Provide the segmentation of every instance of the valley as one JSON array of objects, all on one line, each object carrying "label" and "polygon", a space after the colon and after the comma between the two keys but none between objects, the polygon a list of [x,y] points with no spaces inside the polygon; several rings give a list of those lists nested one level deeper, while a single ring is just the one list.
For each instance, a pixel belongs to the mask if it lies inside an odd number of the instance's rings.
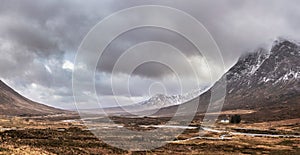
[{"label": "valley", "polygon": [[[202,122],[196,120],[181,134],[172,141],[167,142],[165,146],[149,151],[127,151],[115,148],[107,144],[93,135],[90,129],[86,128],[82,121],[74,115],[60,115],[58,116],[45,117],[44,119],[38,118],[6,117],[2,116],[0,120],[0,142],[0,154],[29,154],[35,152],[38,154],[171,154],[263,154],[300,154],[300,132],[299,123],[300,119],[295,119],[258,123],[244,123],[248,120],[245,120],[239,125],[217,123],[214,127],[203,127],[199,128]],[[152,119],[153,126],[149,128],[152,125],[142,126],[143,122],[150,122],[143,118],[137,118],[127,119],[123,117],[114,117],[115,122],[122,121],[118,126],[109,126],[98,124],[104,131],[122,127],[132,130],[153,130],[159,127],[171,131],[181,126],[164,127],[165,119]],[[111,140],[122,141],[122,138],[129,138],[116,135],[116,137],[111,137]],[[139,140],[132,137],[130,137],[134,140]]]}]

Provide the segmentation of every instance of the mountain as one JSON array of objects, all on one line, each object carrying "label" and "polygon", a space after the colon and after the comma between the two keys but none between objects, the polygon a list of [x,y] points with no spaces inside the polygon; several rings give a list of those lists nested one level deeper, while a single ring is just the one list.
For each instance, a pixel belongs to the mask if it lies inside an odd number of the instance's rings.
[{"label": "mountain", "polygon": [[300,61],[300,48],[297,43],[282,39],[274,42],[273,48],[269,52],[263,49],[258,50],[254,53],[244,56],[225,74],[227,81],[227,94],[224,106],[225,109],[236,108],[256,108],[268,106],[272,106],[286,102],[290,99],[299,97],[300,87]]},{"label": "mountain", "polygon": [[158,94],[145,101],[139,103],[137,103],[145,108],[142,108],[148,110],[151,109],[156,109],[170,106],[177,105],[184,103],[198,96],[205,91],[206,88],[202,88],[204,89],[196,90],[192,91],[181,95],[182,94],[176,95],[171,95],[169,96],[161,94]]},{"label": "mountain", "polygon": [[[190,92],[184,94],[178,95],[168,95],[158,94],[153,96],[147,100],[131,105],[124,106],[120,107],[115,107],[105,108],[103,109],[106,113],[111,114],[124,114],[128,115],[129,113],[127,112],[131,112],[135,114],[146,114],[153,113],[159,109],[172,106],[181,104],[186,102],[198,96],[205,91],[206,88],[205,88],[198,90],[194,90]],[[102,109],[86,109],[86,113],[101,113]]]},{"label": "mountain", "polygon": [[13,116],[20,115],[18,116],[33,115],[40,115],[57,114],[65,112],[65,111],[51,107],[41,104],[37,103],[26,98],[21,95],[15,91],[3,82],[0,79],[0,115],[6,115]]},{"label": "mountain", "polygon": [[[257,49],[255,52],[241,56],[237,63],[227,72],[225,73],[221,79],[225,79],[227,83],[225,101],[223,106],[223,110],[244,109],[258,110],[257,117],[264,113],[269,115],[268,117],[276,116],[292,118],[300,118],[300,47],[298,43],[284,39],[280,39],[275,41],[272,47],[271,51],[261,48]],[[199,102],[198,113],[205,113],[207,109],[210,99],[212,90],[218,87],[222,80],[218,80],[211,89],[199,96]],[[174,106],[162,109],[157,114],[177,111],[178,106]],[[189,104],[188,102],[184,104]]]}]

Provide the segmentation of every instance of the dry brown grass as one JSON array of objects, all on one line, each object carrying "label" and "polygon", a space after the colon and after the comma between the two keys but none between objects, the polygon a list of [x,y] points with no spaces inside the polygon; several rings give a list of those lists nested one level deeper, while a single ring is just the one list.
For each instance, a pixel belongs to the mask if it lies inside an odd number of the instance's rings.
[{"label": "dry brown grass", "polygon": [[[17,127],[19,130],[15,130],[0,132],[0,154],[32,154],[36,155],[41,154],[175,154],[247,154],[300,154],[300,138],[279,138],[253,137],[237,135],[231,135],[229,140],[221,140],[197,139],[168,144],[160,148],[150,151],[134,152],[121,150],[110,146],[95,137],[88,131],[82,129],[86,128],[79,123],[66,123],[59,121],[27,119],[14,117],[9,118],[5,117],[0,117],[0,126]],[[299,119],[292,119],[294,120],[279,121],[271,122],[272,126],[284,130],[295,131],[294,129],[297,125]],[[228,128],[226,129],[244,127],[248,128],[269,129],[268,123],[241,124],[237,125],[218,125],[219,128]],[[192,130],[187,130],[178,137],[177,140],[181,140],[198,136],[198,129],[194,129]],[[217,138],[226,133],[213,133],[207,132],[204,137],[212,137]],[[58,131],[57,128],[65,128],[65,131]],[[115,138],[119,138],[117,134]]]}]

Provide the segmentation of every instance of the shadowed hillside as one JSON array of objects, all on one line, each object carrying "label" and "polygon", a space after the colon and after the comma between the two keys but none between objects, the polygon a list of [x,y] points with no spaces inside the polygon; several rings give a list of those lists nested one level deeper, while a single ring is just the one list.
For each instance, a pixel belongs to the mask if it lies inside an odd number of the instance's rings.
[{"label": "shadowed hillside", "polygon": [[0,115],[9,115],[13,116],[18,115],[24,115],[22,116],[29,115],[43,115],[54,114],[63,113],[66,111],[43,105],[38,103],[30,100],[24,97],[5,84],[5,83],[0,80]]}]

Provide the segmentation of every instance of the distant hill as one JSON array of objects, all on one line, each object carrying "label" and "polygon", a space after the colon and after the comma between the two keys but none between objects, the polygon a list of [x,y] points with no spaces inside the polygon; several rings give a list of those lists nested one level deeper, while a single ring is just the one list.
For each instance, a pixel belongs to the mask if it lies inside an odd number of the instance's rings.
[{"label": "distant hill", "polygon": [[66,111],[47,106],[30,100],[24,97],[15,91],[3,82],[0,79],[0,115],[19,116],[40,115],[58,114],[66,112]]}]

